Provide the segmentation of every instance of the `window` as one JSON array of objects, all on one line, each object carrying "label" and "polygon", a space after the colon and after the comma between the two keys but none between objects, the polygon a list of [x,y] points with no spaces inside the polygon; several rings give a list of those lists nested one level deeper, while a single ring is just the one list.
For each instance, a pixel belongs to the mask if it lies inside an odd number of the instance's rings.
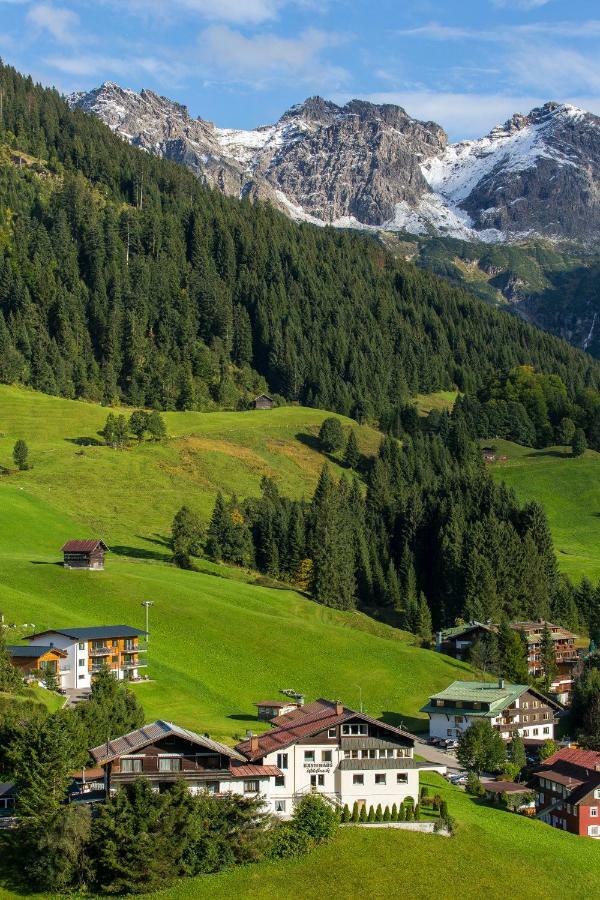
[{"label": "window", "polygon": [[385,785],[386,783],[386,774],[384,773],[376,773],[375,776],[375,784]]},{"label": "window", "polygon": [[600,799],[600,789],[595,789],[594,792],[594,799]]},{"label": "window", "polygon": [[528,722],[529,720],[529,716],[525,715],[524,714],[522,718],[523,722]]},{"label": "window", "polygon": [[479,701],[475,701],[474,703],[473,701],[472,708],[475,709],[479,709],[481,708],[481,704]]},{"label": "window", "polygon": [[450,728],[448,729],[447,730],[447,736],[452,737],[453,735],[454,729]]},{"label": "window", "polygon": [[159,757],[159,772],[176,772],[181,771],[182,761],[180,757]]},{"label": "window", "polygon": [[353,777],[353,784],[356,785],[364,785],[364,774],[360,773],[362,774],[354,774]]},{"label": "window", "polygon": [[81,680],[85,678],[85,674],[83,673],[82,673],[78,675],[79,680]]},{"label": "window", "polygon": [[314,763],[315,761],[315,751],[313,750],[308,750],[304,751],[304,762],[307,763]]},{"label": "window", "polygon": [[332,727],[328,729],[328,737],[331,738],[336,738],[336,727]]},{"label": "window", "polygon": [[408,777],[407,773],[397,773],[397,784],[404,784],[408,783]]},{"label": "window", "polygon": [[355,759],[359,758],[359,751],[357,750],[352,750],[351,753],[351,758]]},{"label": "window", "polygon": [[463,723],[464,721],[464,717],[462,716],[455,716],[455,723],[458,724]]},{"label": "window", "polygon": [[285,777],[283,776],[276,776],[275,779],[275,786],[278,787],[285,787]]},{"label": "window", "polygon": [[346,724],[342,725],[342,735],[347,736],[357,736],[361,735],[364,736],[368,735],[368,728],[367,724],[359,723],[355,723],[351,724]]},{"label": "window", "polygon": [[543,715],[543,719],[546,720],[550,719],[549,718],[549,713],[545,712]]},{"label": "window", "polygon": [[318,786],[320,787],[324,786],[324,774],[319,774],[317,775],[311,775],[311,786],[314,787]]},{"label": "window", "polygon": [[551,732],[550,731],[549,727],[544,727],[543,730],[543,734],[547,735]]},{"label": "window", "polygon": [[533,728],[533,735],[535,736],[539,734],[539,728],[535,727],[537,728]]},{"label": "window", "polygon": [[244,782],[244,793],[259,793],[259,780],[249,780]]},{"label": "window", "polygon": [[591,836],[596,837],[600,836],[600,826],[596,825],[592,825],[588,826],[588,836]]},{"label": "window", "polygon": [[85,665],[85,659],[79,659],[78,663],[79,667],[84,667]]},{"label": "window", "polygon": [[218,794],[220,790],[220,783],[215,781],[211,781],[206,783],[205,788],[208,793],[213,794]]},{"label": "window", "polygon": [[444,705],[444,701],[442,700],[435,700],[435,705],[439,707],[443,707]]},{"label": "window", "polygon": [[114,664],[118,663],[118,656],[113,656],[111,659],[112,663]]},{"label": "window", "polygon": [[598,815],[598,811],[597,807],[591,807],[590,810],[590,816],[593,817],[597,817]]},{"label": "window", "polygon": [[379,758],[381,759],[385,759],[387,755],[386,750],[384,749],[380,749],[378,752]]},{"label": "window", "polygon": [[121,772],[126,773],[138,773],[142,772],[142,758],[122,758],[120,766]]},{"label": "window", "polygon": [[85,646],[84,642],[79,642],[78,645],[78,649],[81,651],[83,651]]},{"label": "window", "polygon": [[322,762],[331,763],[332,761],[332,751],[330,750],[326,750],[322,752],[321,756]]},{"label": "window", "polygon": [[284,813],[286,810],[286,801],[284,800],[276,800],[274,806],[275,812]]},{"label": "window", "polygon": [[288,768],[288,753],[277,753],[277,767],[282,770]]}]

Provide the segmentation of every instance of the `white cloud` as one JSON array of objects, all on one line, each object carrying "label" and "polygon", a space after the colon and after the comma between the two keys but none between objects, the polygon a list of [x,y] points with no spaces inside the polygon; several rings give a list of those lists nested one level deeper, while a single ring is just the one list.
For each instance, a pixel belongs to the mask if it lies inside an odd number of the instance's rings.
[{"label": "white cloud", "polygon": [[585,93],[600,94],[600,59],[597,54],[589,54],[543,42],[542,43],[522,45],[514,50],[510,59],[510,70],[513,80],[536,90],[542,90],[547,94],[560,96],[566,93]]},{"label": "white cloud", "polygon": [[492,0],[493,5],[499,8],[510,8],[528,11],[534,9],[539,8],[548,4],[551,0]]},{"label": "white cloud", "polygon": [[79,78],[92,79],[103,81],[109,76],[136,78],[145,76],[163,80],[174,84],[189,70],[183,64],[164,60],[158,57],[148,56],[129,56],[125,53],[121,57],[91,53],[82,53],[66,56],[56,55],[44,58],[43,62],[62,74]]},{"label": "white cloud", "polygon": [[269,33],[259,33],[249,37],[226,26],[214,25],[204,30],[200,36],[201,61],[213,71],[217,68],[228,81],[249,81],[256,87],[263,87],[269,83],[287,81],[291,79],[295,81],[321,83],[330,90],[340,86],[348,80],[348,74],[345,69],[329,63],[322,58],[322,52],[347,40],[344,36],[311,28],[294,37],[284,37]]},{"label": "white cloud", "polygon": [[52,36],[58,43],[71,44],[77,40],[77,30],[79,23],[79,16],[70,9],[55,7],[49,4],[40,3],[32,6],[27,13],[27,20],[29,24],[40,31],[46,32]]},{"label": "white cloud", "polygon": [[277,18],[284,7],[291,5],[320,12],[327,3],[322,0],[172,0],[168,4],[161,0],[102,0],[120,8],[125,4],[127,8],[135,13],[170,21],[177,12],[194,13],[205,19],[215,22],[224,22],[236,25],[256,25],[271,21]]}]

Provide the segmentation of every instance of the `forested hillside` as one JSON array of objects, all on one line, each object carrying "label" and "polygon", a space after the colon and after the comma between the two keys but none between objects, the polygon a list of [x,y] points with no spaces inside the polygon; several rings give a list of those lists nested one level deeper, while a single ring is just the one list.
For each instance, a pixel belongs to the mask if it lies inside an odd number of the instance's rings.
[{"label": "forested hillside", "polygon": [[373,240],[358,234],[294,224],[268,206],[228,199],[203,187],[188,171],[129,146],[88,114],[70,110],[56,92],[40,88],[8,67],[0,67],[3,96],[0,168],[0,379],[71,397],[179,409],[237,406],[265,387],[289,399],[353,415],[384,419],[408,396],[437,389],[477,390],[493,373],[526,363],[563,378],[570,395],[600,384],[599,364],[566,344],[480,302],[438,278],[394,259]]}]

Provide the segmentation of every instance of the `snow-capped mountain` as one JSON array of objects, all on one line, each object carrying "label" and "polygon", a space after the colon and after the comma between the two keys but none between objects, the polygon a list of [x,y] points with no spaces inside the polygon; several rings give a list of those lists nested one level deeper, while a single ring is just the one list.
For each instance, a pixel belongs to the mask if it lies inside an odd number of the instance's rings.
[{"label": "snow-capped mountain", "polygon": [[315,96],[287,111],[277,123],[252,130],[223,129],[201,119],[190,118],[186,107],[145,89],[138,93],[108,82],[93,91],[70,96],[70,104],[95,114],[124,138],[151,152],[189,166],[201,179],[229,194],[269,200],[293,217],[321,224],[439,234],[490,241],[516,240],[533,235],[590,242],[600,238],[600,118],[571,106],[549,103],[525,116],[518,114],[479,140],[450,144],[443,129],[435,123],[417,121],[399,107],[354,100],[342,107]]}]

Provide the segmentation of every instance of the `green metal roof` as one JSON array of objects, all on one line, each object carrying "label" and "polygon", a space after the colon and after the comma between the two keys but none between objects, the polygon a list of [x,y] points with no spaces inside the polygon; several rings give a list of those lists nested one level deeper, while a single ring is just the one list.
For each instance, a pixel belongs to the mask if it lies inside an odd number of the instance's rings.
[{"label": "green metal roof", "polygon": [[[522,694],[529,689],[529,685],[506,683],[501,687],[495,682],[456,681],[442,691],[431,696],[430,700],[420,711],[431,713],[437,712],[446,713],[454,711],[459,715],[463,714],[474,715],[496,715],[516,700]],[[489,710],[479,710],[453,706],[447,706],[439,707],[434,704],[434,700],[443,700],[447,703],[468,702],[477,702],[489,704]]]}]

